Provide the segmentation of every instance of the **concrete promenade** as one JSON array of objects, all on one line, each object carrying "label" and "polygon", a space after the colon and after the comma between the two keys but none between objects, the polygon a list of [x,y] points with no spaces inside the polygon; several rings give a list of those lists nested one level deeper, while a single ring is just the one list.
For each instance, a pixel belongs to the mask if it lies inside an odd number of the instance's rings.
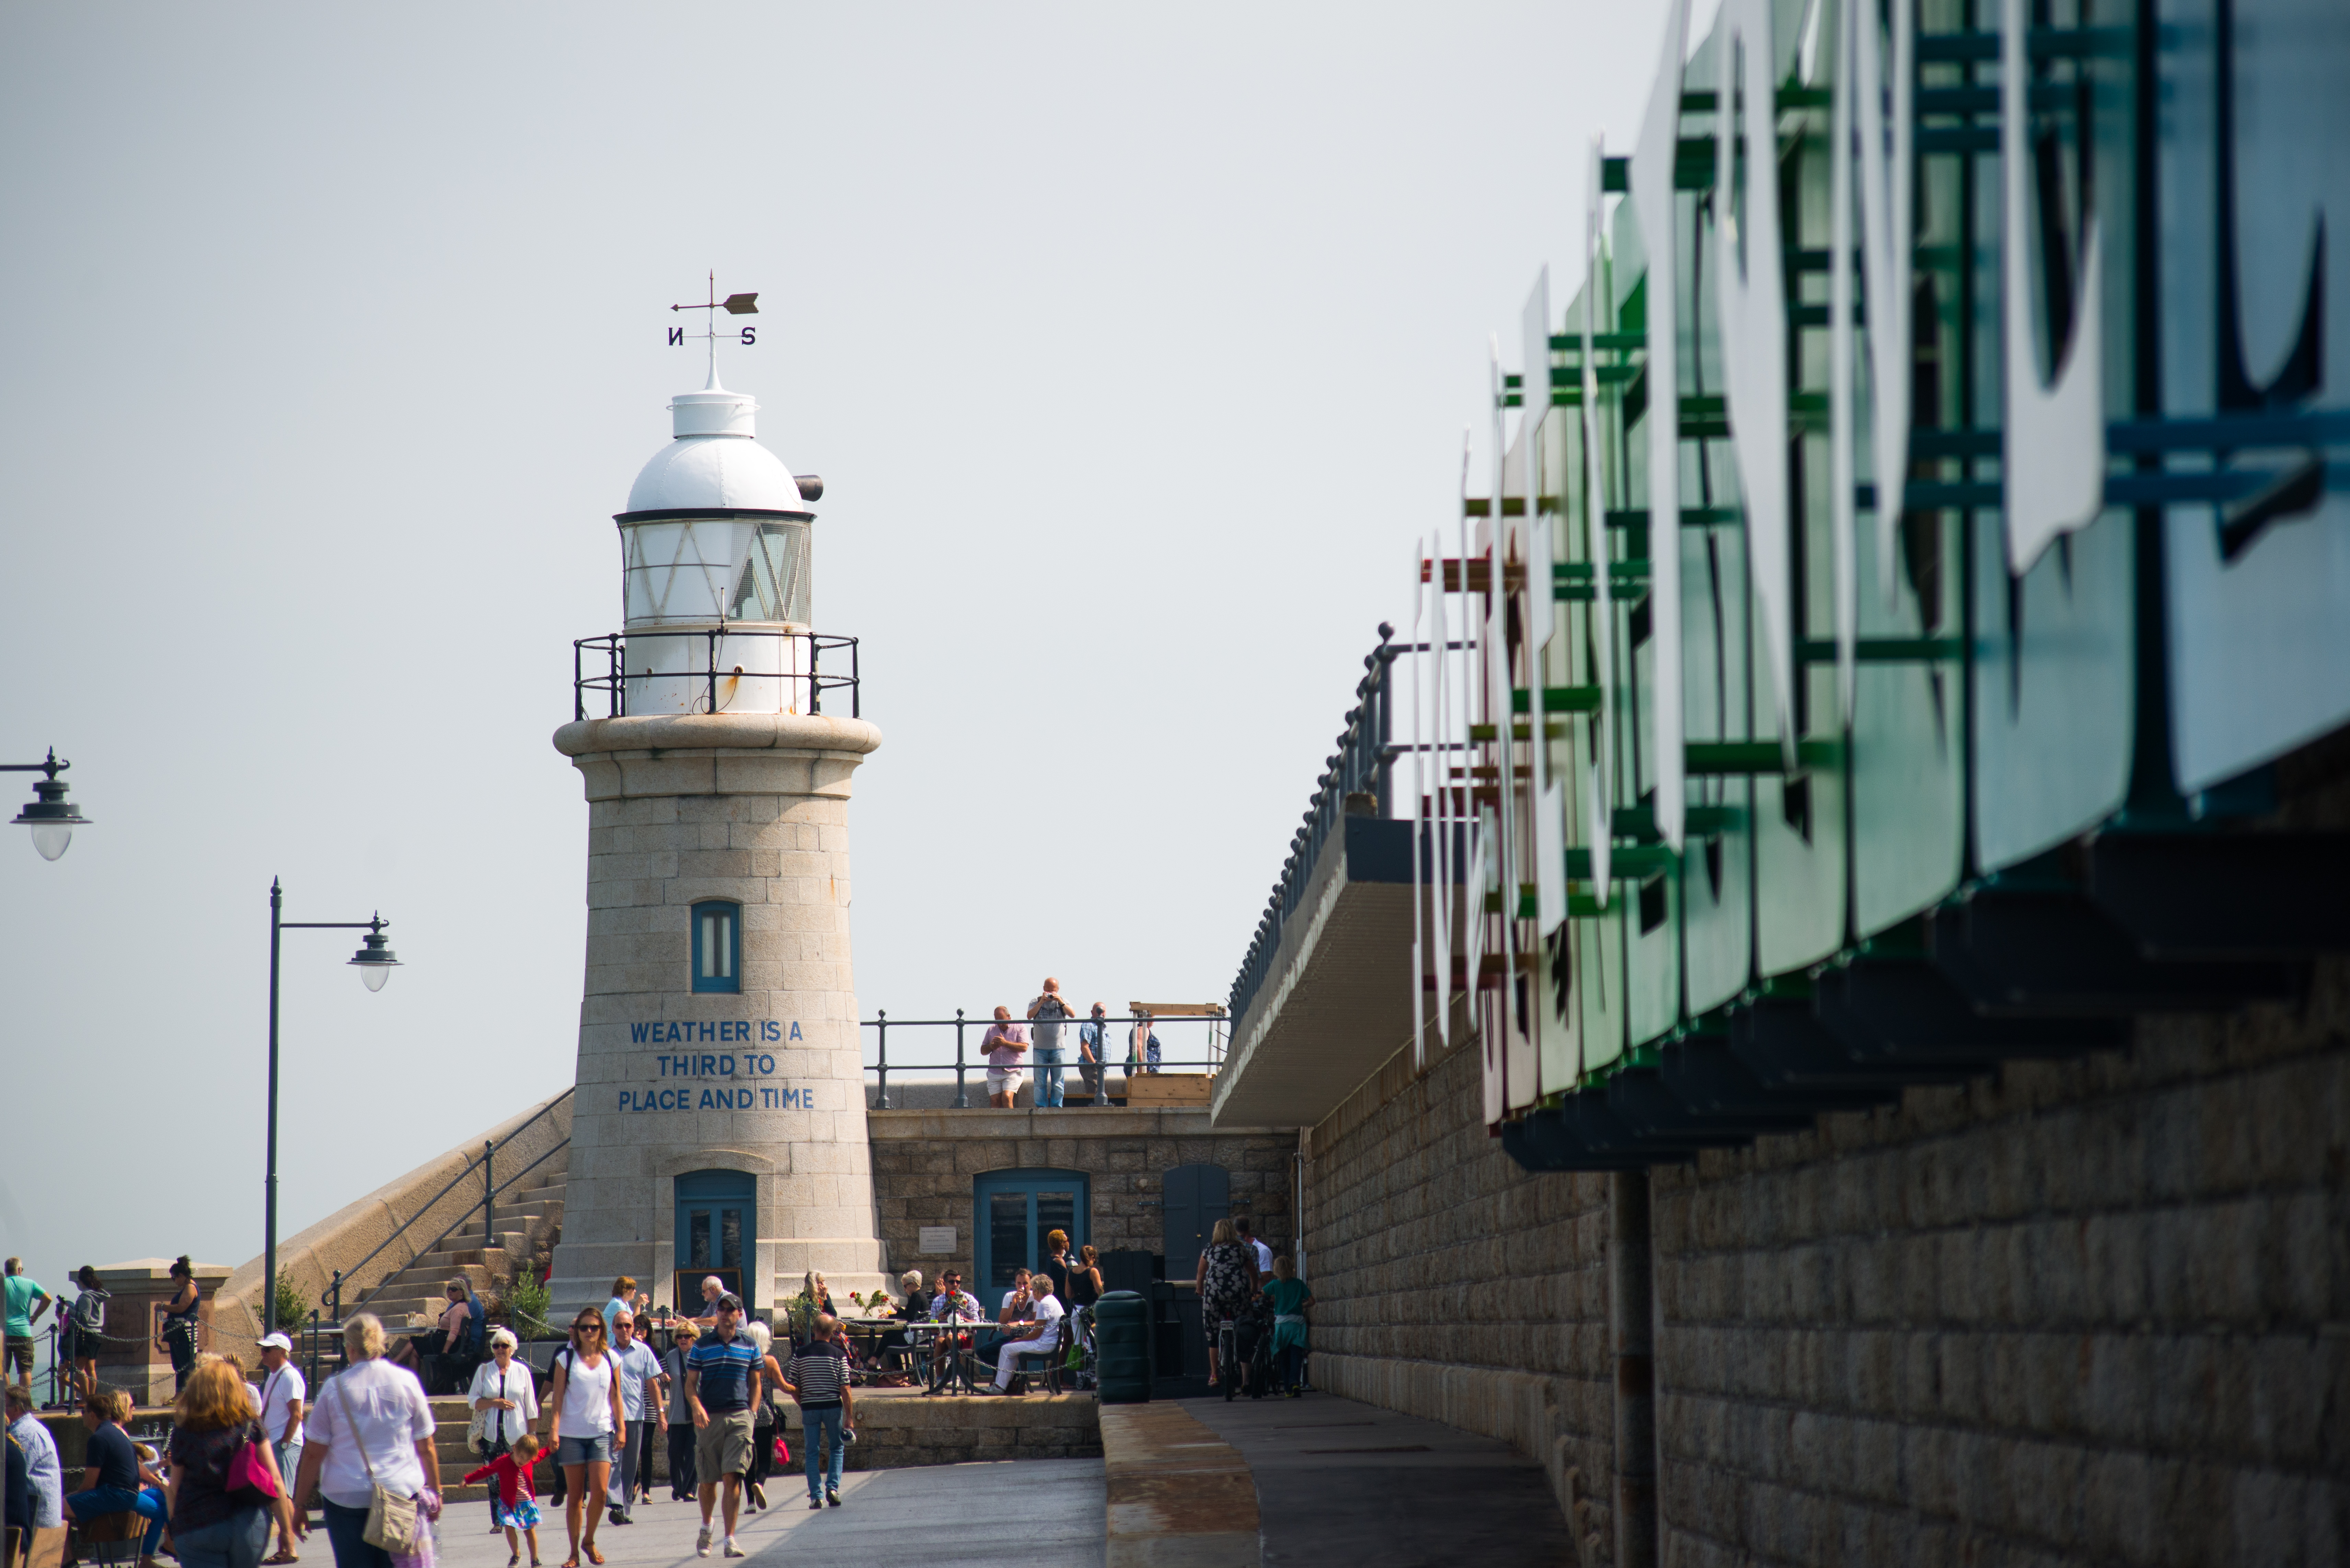
[{"label": "concrete promenade", "polygon": [[1253,1476],[1264,1568],[1336,1563],[1351,1568],[1414,1568],[1439,1563],[1474,1563],[1479,1568],[1548,1568],[1578,1561],[1544,1469],[1495,1439],[1332,1396],[1310,1393],[1301,1400],[1185,1400],[1180,1407],[1239,1455]]},{"label": "concrete promenade", "polygon": [[[916,1563],[949,1563],[957,1568],[1096,1568],[1104,1562],[1104,1465],[1098,1458],[1015,1460],[854,1472],[844,1476],[842,1508],[807,1511],[804,1474],[778,1475],[766,1483],[771,1510],[741,1517],[737,1539],[752,1559],[822,1564],[824,1568],[899,1568]],[[700,1519],[697,1506],[670,1501],[662,1488],[653,1502],[638,1506],[630,1527],[601,1526],[596,1542],[610,1568],[700,1568],[693,1547]],[[487,1503],[472,1501],[444,1511],[440,1561],[447,1568],[504,1568],[505,1537],[489,1535]],[[567,1550],[561,1510],[541,1500],[540,1555],[544,1568],[557,1568]],[[321,1530],[301,1549],[305,1565],[331,1568],[332,1552]],[[714,1546],[710,1568],[725,1568],[726,1561]]]}]

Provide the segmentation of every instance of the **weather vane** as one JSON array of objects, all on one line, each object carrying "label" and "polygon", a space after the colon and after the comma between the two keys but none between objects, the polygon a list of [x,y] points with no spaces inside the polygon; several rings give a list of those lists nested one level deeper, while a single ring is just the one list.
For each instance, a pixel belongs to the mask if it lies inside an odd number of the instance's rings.
[{"label": "weather vane", "polygon": [[[709,299],[704,303],[679,304],[670,306],[673,312],[688,309],[702,309],[710,313],[705,318],[709,328],[702,334],[691,336],[709,339],[710,376],[715,381],[715,344],[722,336],[715,329],[715,313],[722,308],[732,316],[757,314],[756,292],[733,294],[722,300],[715,296],[714,269],[709,275]],[[690,335],[681,326],[669,328],[668,341],[671,346],[681,346]],[[747,324],[739,328],[739,340],[744,347],[755,344],[756,327]]]}]

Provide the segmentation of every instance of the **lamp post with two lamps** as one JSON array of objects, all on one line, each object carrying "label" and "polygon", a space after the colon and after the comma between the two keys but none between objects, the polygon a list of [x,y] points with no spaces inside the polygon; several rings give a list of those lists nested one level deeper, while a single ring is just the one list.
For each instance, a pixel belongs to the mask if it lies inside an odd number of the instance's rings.
[{"label": "lamp post with two lamps", "polygon": [[0,772],[40,772],[47,776],[34,785],[37,799],[26,804],[12,823],[30,827],[34,846],[45,860],[55,862],[68,848],[74,828],[90,821],[80,814],[78,805],[65,799],[68,786],[56,776],[71,766],[69,762],[58,762],[52,746],[44,763],[0,764]]},{"label": "lamp post with two lamps", "polygon": [[270,897],[270,932],[265,1268],[263,1286],[265,1334],[276,1331],[277,1272],[276,1262],[277,1198],[277,1139],[280,933],[285,929],[366,929],[369,933],[348,964],[359,969],[369,992],[380,992],[399,962],[381,932],[388,924],[379,914],[364,922],[290,922],[282,920],[282,885],[274,877]]}]

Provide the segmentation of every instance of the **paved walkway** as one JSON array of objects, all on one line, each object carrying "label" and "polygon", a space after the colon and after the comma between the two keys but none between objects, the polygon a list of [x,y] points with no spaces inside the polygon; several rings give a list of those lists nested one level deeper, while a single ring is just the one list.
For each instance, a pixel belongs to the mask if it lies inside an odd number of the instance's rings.
[{"label": "paved walkway", "polygon": [[1500,1441],[1327,1395],[1309,1394],[1298,1400],[1186,1400],[1180,1407],[1247,1459],[1257,1495],[1264,1565],[1339,1564],[1348,1568],[1414,1568],[1453,1562],[1482,1568],[1546,1568],[1576,1563],[1570,1534],[1543,1469]]},{"label": "paved walkway", "polygon": [[[844,1476],[844,1507],[808,1512],[803,1475],[778,1476],[765,1486],[773,1508],[742,1517],[737,1538],[753,1560],[816,1564],[826,1568],[903,1568],[910,1563],[942,1563],[962,1568],[1096,1568],[1104,1562],[1105,1480],[1101,1459],[1017,1460],[852,1472]],[[664,1488],[635,1511],[636,1524],[600,1527],[596,1542],[612,1568],[702,1568],[693,1550],[700,1512],[694,1505],[671,1502]],[[444,1514],[440,1562],[449,1568],[504,1568],[505,1539],[489,1535],[486,1502],[455,1505]],[[542,1501],[541,1560],[545,1568],[556,1568],[568,1550],[561,1511]],[[321,1530],[301,1549],[305,1568],[332,1568],[331,1552]],[[728,1568],[727,1561],[714,1549],[707,1568]]]}]

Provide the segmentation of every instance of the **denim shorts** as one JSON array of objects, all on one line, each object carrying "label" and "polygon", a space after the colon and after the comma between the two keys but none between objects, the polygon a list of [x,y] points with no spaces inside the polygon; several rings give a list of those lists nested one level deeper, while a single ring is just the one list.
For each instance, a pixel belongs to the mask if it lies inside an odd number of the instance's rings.
[{"label": "denim shorts", "polygon": [[557,1459],[558,1464],[565,1467],[598,1462],[609,1463],[613,1453],[613,1438],[611,1433],[586,1437],[563,1436],[559,1442]]}]

